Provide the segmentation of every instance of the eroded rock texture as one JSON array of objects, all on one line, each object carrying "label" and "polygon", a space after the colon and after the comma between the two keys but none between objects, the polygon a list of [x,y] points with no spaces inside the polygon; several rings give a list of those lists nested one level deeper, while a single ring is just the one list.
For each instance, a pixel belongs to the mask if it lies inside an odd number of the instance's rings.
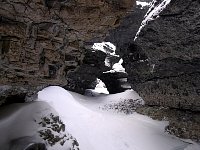
[{"label": "eroded rock texture", "polygon": [[[0,84],[3,85],[19,86],[28,89],[32,87],[52,85],[57,85],[64,86],[69,85],[68,79],[69,80],[68,74],[76,70],[83,62],[85,55],[85,43],[97,40],[102,40],[106,35],[109,29],[114,28],[119,25],[120,19],[134,6],[134,0],[64,0],[60,1],[56,0],[1,0],[0,3]],[[68,86],[69,90],[72,86]]]},{"label": "eroded rock texture", "polygon": [[128,78],[134,88],[146,102],[147,105],[156,105],[173,107],[174,108],[187,109],[195,111],[200,111],[200,41],[200,0],[172,0],[165,10],[161,13],[159,18],[151,22],[146,26],[144,27],[136,41],[128,44],[125,49],[121,46],[121,52],[123,53],[124,65],[129,76]]},{"label": "eroded rock texture", "polygon": [[131,88],[129,84],[127,82],[127,75],[128,77],[127,73],[121,72],[106,72],[108,73],[103,73],[99,78],[105,83],[106,87],[109,92],[109,94],[114,94],[118,93],[123,92],[126,90]]},{"label": "eroded rock texture", "polygon": [[91,52],[91,50],[88,50],[85,52],[85,56],[82,62],[83,62],[80,66],[79,68],[78,68],[73,72],[68,73],[68,81],[67,85],[64,86],[64,88],[70,90],[75,91],[79,93],[84,94],[86,89],[94,89],[96,85],[92,84],[92,82],[96,81],[96,77],[97,78],[105,71],[109,70],[109,68],[105,66],[105,65],[104,61],[106,57],[106,53],[99,51]]},{"label": "eroded rock texture", "polygon": [[[199,141],[200,137],[199,122],[200,99],[199,101],[200,77],[199,69],[200,67],[200,42],[199,44],[200,38],[199,25],[200,15],[199,11],[200,5],[199,1],[195,0],[183,1],[185,0],[172,0],[165,10],[160,15],[160,17],[153,21],[149,22],[147,26],[144,27],[136,41],[134,43],[134,37],[137,31],[134,27],[138,29],[143,18],[140,14],[145,14],[147,10],[143,9],[143,10],[133,11],[123,22],[118,28],[113,30],[108,38],[109,39],[118,46],[118,53],[122,56],[124,61],[123,65],[128,73],[128,81],[131,82],[132,86],[146,102],[146,106],[138,108],[137,112],[151,117],[154,119],[165,120],[169,121],[169,126],[166,127],[166,131],[179,137],[193,139]],[[138,22],[133,19],[138,17]],[[142,13],[136,13],[139,11]]]},{"label": "eroded rock texture", "polygon": [[[106,38],[107,41],[109,41],[115,45],[116,45],[117,49],[117,52],[120,53],[119,50],[120,48],[123,54],[123,49],[126,49],[129,44],[132,43],[133,43],[135,36],[140,26],[142,21],[143,21],[144,17],[148,10],[149,6],[146,6],[143,8],[142,9],[140,5],[138,5],[130,12],[129,13],[121,22],[120,27],[119,25],[116,29],[110,30],[109,34]],[[143,0],[141,1],[147,2],[151,2],[151,0]]]}]

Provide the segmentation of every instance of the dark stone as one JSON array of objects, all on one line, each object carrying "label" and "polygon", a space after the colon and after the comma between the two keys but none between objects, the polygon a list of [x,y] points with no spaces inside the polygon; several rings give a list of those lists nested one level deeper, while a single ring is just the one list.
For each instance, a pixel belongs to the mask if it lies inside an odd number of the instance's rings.
[{"label": "dark stone", "polygon": [[47,150],[47,149],[44,143],[32,143],[34,144],[29,144],[31,145],[24,149],[25,150]]},{"label": "dark stone", "polygon": [[[135,8],[129,12],[127,16],[123,19],[122,20],[119,27],[110,31],[109,36],[106,37],[106,41],[109,41],[115,45],[116,45],[117,48],[117,52],[120,53],[119,49],[122,48],[126,49],[126,44],[128,47],[129,43],[132,43],[138,30],[145,15],[148,9],[148,7],[146,7],[142,9],[141,8],[140,6],[135,6]],[[150,1],[146,0],[144,1],[148,2]]]},{"label": "dark stone", "polygon": [[[20,88],[33,90],[33,87],[45,87],[49,85],[58,85],[74,91],[83,91],[88,85],[83,85],[94,81],[102,72],[97,70],[103,66],[97,66],[101,63],[99,61],[92,69],[93,62],[89,60],[90,57],[85,59],[85,43],[90,42],[95,38],[99,41],[103,41],[109,30],[118,26],[120,21],[135,4],[135,0],[121,0],[105,2],[107,0],[98,0],[88,1],[82,0],[78,1],[74,0],[48,0],[26,1],[16,0],[18,1],[4,1],[6,0],[0,2],[0,85],[5,86],[14,86]],[[22,91],[15,94],[12,94],[11,97],[23,97],[24,92]],[[89,75],[79,75],[82,73],[86,73],[90,69],[94,70],[89,72],[89,74],[93,74],[90,81]],[[78,87],[82,84],[83,88],[75,90],[74,87]],[[77,71],[77,77],[75,72],[72,76],[72,71]],[[120,7],[116,11],[115,7],[116,5]],[[82,82],[82,76],[85,81]],[[101,60],[103,64],[105,60]],[[80,71],[82,67],[84,71]],[[14,100],[14,98],[8,98],[10,99]],[[84,65],[85,62],[88,65]],[[27,90],[25,93],[29,93]]]},{"label": "dark stone", "polygon": [[[143,28],[135,42],[133,40],[133,35],[128,34],[128,32],[132,32],[134,30],[129,30],[128,25],[131,20],[127,20],[126,26],[119,26],[118,30],[123,29],[123,33],[127,33],[126,38],[119,36],[114,36],[116,42],[119,47],[120,53],[124,61],[123,64],[128,74],[128,80],[132,85],[133,89],[136,90],[145,101],[147,105],[154,105],[165,106],[182,109],[188,109],[194,111],[200,111],[199,89],[200,89],[200,37],[199,27],[200,21],[200,14],[199,10],[200,4],[198,0],[190,0],[186,1],[182,0],[172,0],[168,6],[161,12],[160,17],[153,21],[151,21]],[[117,34],[117,30],[116,30],[112,32]]]},{"label": "dark stone", "polygon": [[4,86],[6,85],[2,86],[1,84],[0,89],[0,105],[6,105],[14,103],[23,103],[27,101],[33,101],[37,99],[37,92],[44,88],[46,87],[44,86],[40,86],[36,87],[32,86],[33,87],[25,86],[23,87],[14,85],[12,86]]},{"label": "dark stone", "polygon": [[17,139],[15,139],[10,142],[10,146],[9,150],[47,150],[46,145],[34,137],[31,137],[27,136],[25,137],[21,137]]},{"label": "dark stone", "polygon": [[0,47],[1,55],[3,55],[7,53],[8,53],[10,45],[10,41],[9,37],[7,38],[5,37],[1,37],[0,41],[1,49]]},{"label": "dark stone", "polygon": [[109,69],[110,68],[106,67],[104,61],[106,57],[106,54],[100,51],[91,52],[91,50],[86,50],[84,59],[83,59],[82,63],[79,68],[78,68],[73,72],[72,72],[67,75],[68,83],[64,88],[74,91],[79,93],[84,94],[86,89],[88,89],[95,88],[91,85],[96,81],[96,78],[99,78],[101,74]]},{"label": "dark stone", "polygon": [[55,78],[57,73],[58,68],[54,65],[49,65],[49,78]]},{"label": "dark stone", "polygon": [[113,94],[123,92],[128,89],[129,89],[128,84],[126,81],[127,81],[127,74],[122,72],[112,72],[114,73],[109,72],[108,73],[104,73],[98,78],[100,79],[105,83],[106,87],[110,94]]}]

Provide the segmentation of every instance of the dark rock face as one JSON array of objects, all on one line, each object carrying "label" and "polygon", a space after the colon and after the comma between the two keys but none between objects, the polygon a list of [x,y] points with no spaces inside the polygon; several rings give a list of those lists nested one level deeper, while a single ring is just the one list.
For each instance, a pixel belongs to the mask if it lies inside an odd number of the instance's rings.
[{"label": "dark rock face", "polygon": [[74,71],[68,74],[68,84],[65,86],[63,86],[67,89],[83,94],[85,93],[85,89],[92,89],[96,87],[92,87],[92,83],[96,81],[96,77],[97,78],[105,71],[109,70],[109,68],[105,66],[105,65],[104,61],[106,57],[106,53],[99,51],[91,52],[91,50],[87,50],[85,54],[85,56],[82,63],[79,68],[78,68]]},{"label": "dark rock face", "polygon": [[129,76],[128,78],[132,85],[134,90],[136,90],[145,101],[147,105],[156,105],[173,107],[174,108],[187,109],[195,111],[200,111],[200,102],[199,98],[200,94],[200,45],[200,31],[199,33],[200,14],[199,10],[200,4],[199,0],[190,0],[186,1],[182,0],[172,0],[170,4],[161,13],[159,18],[153,21],[149,22],[149,24],[143,28],[139,36],[136,40],[136,42],[131,42],[127,45],[121,46],[121,53],[123,53],[124,65]]},{"label": "dark rock face", "polygon": [[[99,41],[104,39],[108,31],[109,30],[118,26],[122,17],[125,16],[127,11],[133,7],[135,0],[113,0],[109,1],[105,0],[75,0],[64,0],[60,1],[54,0],[38,0],[34,1],[18,0],[13,1],[5,0],[0,2],[0,85],[3,86],[5,85],[25,88],[25,91],[32,90],[31,87],[54,85],[67,86],[69,90],[74,85],[69,85],[71,80],[68,74],[74,71],[83,64],[83,59],[85,56],[85,43],[90,42],[94,38]],[[87,69],[84,65],[83,70]],[[20,91],[19,93],[16,95],[20,95]]]},{"label": "dark rock face", "polygon": [[40,143],[36,143],[35,145],[35,143],[31,145],[26,148],[25,150],[47,150],[46,146],[44,145],[46,144]]},{"label": "dark rock face", "polygon": [[114,94],[118,93],[123,92],[128,89],[130,89],[130,87],[127,82],[127,77],[128,75],[126,73],[122,72],[109,72],[107,73],[103,73],[99,78],[105,83],[106,87],[110,94]]},{"label": "dark rock face", "polygon": [[[122,21],[120,25],[120,26],[115,29],[114,29],[109,32],[109,36],[106,37],[106,41],[110,41],[110,42],[115,44],[117,48],[117,52],[120,53],[119,50],[121,48],[125,49],[128,44],[133,42],[133,41],[138,30],[145,15],[148,10],[148,7],[144,7],[142,10],[140,6],[135,6],[135,8],[131,11],[129,13]],[[145,2],[149,2],[149,0],[144,0]]]},{"label": "dark rock face", "polygon": [[14,103],[24,103],[26,101],[32,101],[36,99],[37,97],[37,92],[42,89],[46,87],[44,86],[38,86],[36,87],[32,86],[32,87],[27,85],[21,86],[16,86],[6,85],[2,85],[4,86],[0,86],[0,105],[4,105]]},{"label": "dark rock face", "polygon": [[[200,90],[200,54],[200,42],[199,22],[200,14],[199,12],[200,4],[198,0],[191,0],[187,1],[181,0],[172,0],[165,10],[162,11],[159,18],[148,23],[148,25],[144,27],[136,41],[134,43],[134,36],[137,31],[132,28],[129,28],[129,24],[136,23],[138,29],[143,17],[141,15],[141,20],[138,24],[130,19],[125,21],[117,29],[112,31],[108,39],[112,39],[114,43],[117,43],[118,47],[118,51],[124,61],[123,65],[128,73],[128,82],[132,83],[132,88],[138,92],[141,97],[145,100],[146,106],[137,109],[137,112],[151,117],[154,119],[165,120],[169,121],[169,125],[166,129],[168,132],[182,138],[190,138],[199,141],[200,137],[199,122],[199,112],[193,112],[196,111],[200,111],[199,88]],[[134,16],[134,12],[126,17]],[[121,35],[126,33],[127,37]]]},{"label": "dark rock face", "polygon": [[[140,6],[135,6],[135,8],[131,11],[129,13],[122,21],[119,27],[110,31],[108,36],[106,37],[106,41],[110,41],[110,42],[115,44],[117,49],[116,48],[117,53],[121,54],[122,57],[124,54],[124,50],[126,50],[133,41],[137,32],[146,13],[148,9],[148,7],[144,7],[142,10]],[[110,73],[102,74],[100,78],[106,85],[107,89],[108,89],[109,93],[116,93],[124,91],[127,88],[122,86],[124,83],[119,79],[126,78],[127,78],[128,75],[127,74],[115,72],[116,73]],[[150,0],[144,0],[142,1],[148,2],[152,1]],[[132,63],[129,61],[127,61],[127,64]],[[127,54],[128,56],[127,52],[125,55]]]},{"label": "dark rock face", "polygon": [[21,137],[17,139],[11,141],[9,150],[47,150],[46,145],[44,143],[40,142],[36,139],[34,137],[30,137],[26,136],[27,137]]}]

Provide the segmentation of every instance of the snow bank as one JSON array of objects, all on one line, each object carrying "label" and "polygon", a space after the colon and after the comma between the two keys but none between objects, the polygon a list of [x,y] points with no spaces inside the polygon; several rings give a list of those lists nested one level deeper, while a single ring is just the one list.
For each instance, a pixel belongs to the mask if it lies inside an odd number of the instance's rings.
[{"label": "snow bank", "polygon": [[102,113],[102,110],[98,111],[99,106],[103,104],[108,103],[115,101],[119,101],[125,98],[139,98],[134,92],[130,90],[119,94],[115,94],[107,96],[101,96],[96,98],[86,97],[72,92],[68,92],[60,87],[48,87],[39,93],[39,100],[44,101],[48,103],[56,110],[63,120],[67,127],[67,129],[77,140],[79,144],[79,148],[82,150],[103,150],[101,149],[110,150],[175,150],[182,149],[186,148],[189,144],[171,136],[163,132],[167,122],[163,122],[155,121],[147,117],[134,113],[130,115],[120,114],[111,111],[107,113]]},{"label": "snow bank", "polygon": [[[31,140],[33,142],[43,142],[47,144],[48,150],[200,150],[200,145],[190,141],[183,141],[164,132],[164,129],[168,122],[162,122],[153,120],[145,116],[134,113],[128,115],[123,113],[112,110],[110,111],[101,109],[101,106],[119,103],[127,99],[141,99],[132,89],[118,94],[107,95],[95,97],[88,97],[71,92],[69,92],[60,87],[53,86],[44,89],[38,93],[38,101],[32,103],[22,104],[14,104],[6,107],[0,111],[0,131],[1,135],[0,142],[0,149],[4,150],[22,150],[25,143],[21,144],[18,142],[14,149],[10,149],[11,141],[23,141],[27,142]],[[54,140],[60,137],[64,138],[52,145],[46,140]],[[56,133],[57,127],[60,125],[55,125],[55,122],[62,124],[61,132]],[[46,135],[43,134],[47,132],[51,139],[42,140]],[[44,133],[42,134],[40,138],[39,133]],[[54,135],[54,139],[50,137]]]}]

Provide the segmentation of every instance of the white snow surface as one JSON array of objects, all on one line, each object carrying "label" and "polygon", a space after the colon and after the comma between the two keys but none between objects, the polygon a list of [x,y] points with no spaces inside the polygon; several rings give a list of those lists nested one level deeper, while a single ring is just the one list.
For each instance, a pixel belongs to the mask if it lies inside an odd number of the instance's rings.
[{"label": "white snow surface", "polygon": [[125,74],[125,69],[122,65],[123,61],[123,59],[121,58],[118,63],[115,63],[112,68],[114,71],[119,72],[124,72]]},{"label": "white snow surface", "polygon": [[97,84],[95,88],[96,89],[88,89],[85,91],[85,95],[90,96],[97,96],[101,94],[109,94],[109,93],[106,87],[105,83],[101,82],[103,81],[97,78]]},{"label": "white snow surface", "polygon": [[105,73],[110,73],[108,72],[112,73],[117,72],[121,72],[126,73],[125,69],[122,65],[123,61],[122,57],[117,64],[116,62],[114,65],[113,65],[111,70],[104,72]]},{"label": "white snow surface", "polygon": [[101,43],[94,43],[94,45],[92,47],[93,50],[98,50],[103,52],[109,55],[117,56],[119,55],[116,55],[115,50],[116,50],[116,46],[113,44],[109,42],[103,42]]},{"label": "white snow surface", "polygon": [[106,87],[105,83],[101,82],[103,81],[97,78],[97,83],[98,83],[95,88],[94,91],[100,93],[109,94],[109,93]]},{"label": "white snow surface", "polygon": [[[153,120],[147,117],[136,113],[129,115],[122,114],[111,111],[104,111],[99,109],[99,106],[114,102],[118,102],[130,98],[136,99],[140,97],[133,91],[131,90],[122,93],[105,96],[95,97],[88,97],[84,96],[71,92],[69,92],[60,87],[53,86],[47,88],[43,90],[38,93],[38,100],[46,102],[56,110],[63,121],[66,125],[67,131],[75,137],[78,141],[80,150],[147,150],[191,150],[192,145],[200,150],[200,146],[196,144],[189,144],[183,141],[164,132],[164,129],[168,122],[162,122]],[[64,147],[55,147],[54,150],[64,150]]]},{"label": "white snow surface", "polygon": [[8,106],[0,110],[0,131],[1,135],[0,140],[0,150],[22,150],[23,144],[18,144],[11,148],[9,146],[12,140],[21,139],[19,138],[25,139],[32,138],[32,141],[38,142],[42,140],[38,135],[37,131],[41,130],[46,127],[41,127],[38,123],[41,119],[43,117],[49,116],[49,114],[59,115],[66,128],[65,132],[68,137],[73,136],[72,140],[70,139],[62,146],[58,143],[53,146],[48,145],[48,150],[79,150],[76,146],[73,149],[73,139],[75,138],[79,144],[79,149],[82,150],[200,150],[200,145],[190,140],[182,140],[164,132],[164,128],[168,123],[165,121],[155,121],[148,117],[135,113],[127,115],[113,110],[107,110],[99,109],[104,106],[104,105],[118,103],[126,99],[136,99],[141,98],[132,90],[128,90],[124,92],[116,94],[106,95],[95,97],[89,97],[67,91],[60,87],[52,86],[42,90],[38,94],[38,101],[24,104],[15,104]]},{"label": "white snow surface", "polygon": [[142,10],[145,6],[146,7],[150,5],[151,4],[147,2],[137,1],[136,0],[136,5],[140,5],[141,7]]}]

